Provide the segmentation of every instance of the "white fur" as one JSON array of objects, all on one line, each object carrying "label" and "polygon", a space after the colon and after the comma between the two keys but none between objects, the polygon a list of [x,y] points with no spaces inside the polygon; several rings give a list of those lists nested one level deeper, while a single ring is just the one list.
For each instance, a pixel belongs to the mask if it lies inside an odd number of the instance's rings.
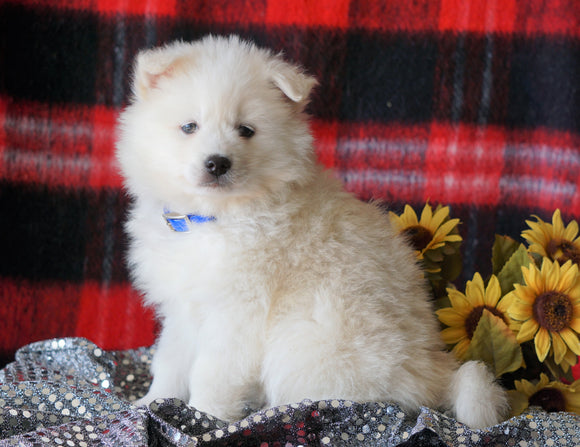
[{"label": "white fur", "polygon": [[[315,80],[271,53],[235,38],[209,38],[193,43],[178,43],[139,54],[135,69],[134,100],[121,116],[118,157],[130,194],[135,198],[127,228],[131,238],[129,258],[135,285],[143,292],[147,303],[155,306],[163,325],[152,367],[153,383],[142,404],[161,397],[179,397],[195,407],[227,420],[241,418],[247,410],[311,399],[343,398],[358,401],[394,401],[410,411],[422,405],[437,407],[450,403],[459,419],[476,427],[498,423],[505,396],[481,366],[470,364],[459,369],[440,341],[438,326],[411,249],[391,229],[387,217],[376,207],[359,201],[341,190],[341,185],[315,163],[307,119],[303,112]],[[193,212],[216,217],[215,221],[194,225],[190,233],[170,232],[161,216],[164,207],[181,212]],[[204,161],[215,153],[232,160],[231,170],[217,183],[205,172]],[[252,138],[242,138],[238,133],[239,124],[250,125],[257,131]],[[180,126],[195,120],[199,130],[187,136]]]}]

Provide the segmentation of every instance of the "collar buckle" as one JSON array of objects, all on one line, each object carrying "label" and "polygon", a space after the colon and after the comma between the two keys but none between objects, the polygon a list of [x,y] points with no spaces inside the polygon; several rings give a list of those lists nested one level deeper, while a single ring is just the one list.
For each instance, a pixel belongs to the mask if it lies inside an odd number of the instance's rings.
[{"label": "collar buckle", "polygon": [[163,214],[163,218],[165,219],[166,223],[171,230],[175,232],[181,232],[186,233],[190,231],[189,226],[187,222],[187,216],[179,213],[173,212],[167,212]]},{"label": "collar buckle", "polygon": [[173,232],[177,232],[186,233],[190,232],[190,224],[200,224],[213,221],[217,219],[213,216],[207,216],[195,214],[189,214],[185,215],[180,213],[163,210],[165,211],[162,215],[165,220],[167,225]]}]

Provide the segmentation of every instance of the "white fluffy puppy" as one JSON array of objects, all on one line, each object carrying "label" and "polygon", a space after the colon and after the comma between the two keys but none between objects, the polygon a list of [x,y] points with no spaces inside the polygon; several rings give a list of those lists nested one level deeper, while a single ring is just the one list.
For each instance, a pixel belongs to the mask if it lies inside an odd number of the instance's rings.
[{"label": "white fluffy puppy", "polygon": [[127,228],[131,238],[130,265],[135,285],[156,310],[163,324],[152,366],[153,383],[140,405],[161,397],[178,397],[199,409],[229,421],[240,418],[248,410],[311,399],[343,398],[358,401],[393,401],[410,411],[420,406],[451,407],[459,420],[477,428],[499,422],[506,400],[503,392],[483,365],[472,362],[459,368],[440,341],[438,325],[411,248],[392,231],[388,219],[377,207],[361,202],[342,190],[340,183],[316,164],[307,119],[303,111],[316,81],[280,58],[236,37],[224,38],[209,37],[195,43],[177,43],[140,53],[136,59],[133,102],[121,115],[118,157],[128,190],[134,200]]}]

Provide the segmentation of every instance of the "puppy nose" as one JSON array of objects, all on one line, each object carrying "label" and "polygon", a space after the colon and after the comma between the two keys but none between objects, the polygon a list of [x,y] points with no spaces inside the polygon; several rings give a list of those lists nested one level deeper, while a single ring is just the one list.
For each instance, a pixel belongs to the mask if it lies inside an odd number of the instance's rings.
[{"label": "puppy nose", "polygon": [[216,177],[219,177],[225,174],[231,169],[232,163],[230,159],[226,157],[219,155],[211,155],[206,159],[205,164],[206,171]]}]

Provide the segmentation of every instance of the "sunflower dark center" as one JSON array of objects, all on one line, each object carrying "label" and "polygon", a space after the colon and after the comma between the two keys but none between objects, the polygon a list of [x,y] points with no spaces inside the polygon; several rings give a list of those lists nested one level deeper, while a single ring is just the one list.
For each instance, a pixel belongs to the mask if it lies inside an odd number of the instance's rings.
[{"label": "sunflower dark center", "polygon": [[546,249],[548,256],[552,259],[558,261],[561,265],[570,260],[574,263],[579,264],[580,262],[580,251],[573,244],[566,240],[550,240]]},{"label": "sunflower dark center", "polygon": [[571,300],[567,295],[554,291],[550,291],[542,294],[537,297],[533,305],[533,316],[540,326],[552,332],[557,332],[569,326],[573,316],[573,306]]},{"label": "sunflower dark center", "polygon": [[550,412],[557,412],[566,410],[566,402],[565,398],[563,394],[560,390],[552,388],[544,388],[533,394],[529,399],[529,406],[538,406],[542,407],[545,411]]},{"label": "sunflower dark center", "polygon": [[402,232],[407,238],[415,250],[421,251],[426,248],[433,238],[433,235],[430,230],[420,225],[415,225],[407,228]]},{"label": "sunflower dark center", "polygon": [[468,338],[471,340],[473,336],[484,310],[491,312],[495,316],[500,317],[503,321],[507,323],[505,317],[501,311],[496,308],[485,305],[479,305],[481,306],[474,307],[465,320],[464,324]]}]

